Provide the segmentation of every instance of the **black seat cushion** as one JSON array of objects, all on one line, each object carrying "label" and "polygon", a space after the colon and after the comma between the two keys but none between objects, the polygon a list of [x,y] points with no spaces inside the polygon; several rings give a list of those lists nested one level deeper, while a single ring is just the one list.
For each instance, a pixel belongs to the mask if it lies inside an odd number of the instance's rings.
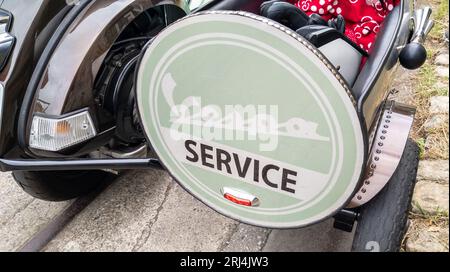
[{"label": "black seat cushion", "polygon": [[299,28],[296,32],[311,42],[314,46],[318,48],[337,39],[342,39],[353,47],[364,56],[368,56],[367,52],[357,45],[346,36],[336,29],[328,26],[318,25],[306,25],[306,26]]},{"label": "black seat cushion", "polygon": [[307,25],[310,18],[307,14],[302,11],[295,6],[289,3],[276,0],[273,1],[269,1],[265,2],[261,5],[261,9],[260,14],[265,17],[275,21],[288,27],[294,31],[302,27]]}]

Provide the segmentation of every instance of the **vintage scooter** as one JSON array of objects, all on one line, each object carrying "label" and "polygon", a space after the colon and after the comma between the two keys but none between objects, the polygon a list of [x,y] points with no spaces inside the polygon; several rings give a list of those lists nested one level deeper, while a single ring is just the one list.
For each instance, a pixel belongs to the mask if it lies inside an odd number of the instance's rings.
[{"label": "vintage scooter", "polygon": [[192,1],[132,0],[83,0],[77,1],[49,0],[3,0],[0,7],[0,164],[1,171],[10,171],[19,185],[28,193],[38,198],[54,201],[66,200],[89,192],[112,173],[120,174],[122,169],[163,168],[187,191],[218,212],[245,223],[270,228],[300,228],[334,216],[336,228],[351,231],[357,221],[353,250],[398,251],[405,232],[418,163],[418,147],[408,137],[414,117],[414,108],[392,101],[390,86],[399,63],[410,70],[420,67],[427,58],[423,43],[432,26],[429,8],[412,10],[413,1],[403,0],[384,20],[370,55],[355,45],[335,26],[302,22],[297,12],[279,1],[229,0]]}]

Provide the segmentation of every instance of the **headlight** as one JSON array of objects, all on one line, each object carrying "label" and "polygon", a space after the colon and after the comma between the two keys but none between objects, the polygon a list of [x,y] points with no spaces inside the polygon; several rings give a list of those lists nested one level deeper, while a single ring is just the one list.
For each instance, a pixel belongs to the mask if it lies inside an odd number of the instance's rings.
[{"label": "headlight", "polygon": [[31,128],[29,145],[33,148],[50,151],[58,151],[82,142],[87,140],[96,136],[96,131],[89,113],[85,111],[70,116],[58,119],[54,119],[42,116],[34,116]]}]

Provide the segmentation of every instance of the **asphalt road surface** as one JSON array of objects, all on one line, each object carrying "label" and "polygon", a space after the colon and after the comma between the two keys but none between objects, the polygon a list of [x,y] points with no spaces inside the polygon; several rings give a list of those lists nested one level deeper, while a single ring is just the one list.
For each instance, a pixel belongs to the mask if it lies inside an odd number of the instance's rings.
[{"label": "asphalt road surface", "polygon": [[[210,251],[350,251],[353,234],[335,230],[332,226],[332,219],[307,228],[291,230],[272,230],[245,225],[218,214],[194,198],[174,182],[166,172],[158,170],[147,170],[145,171],[129,171],[112,183],[104,190],[85,208],[79,213],[41,250],[48,251]],[[47,202],[34,199],[23,192],[8,173],[0,173],[0,251],[16,251],[20,249],[49,223],[70,205],[73,201],[56,203]]]}]

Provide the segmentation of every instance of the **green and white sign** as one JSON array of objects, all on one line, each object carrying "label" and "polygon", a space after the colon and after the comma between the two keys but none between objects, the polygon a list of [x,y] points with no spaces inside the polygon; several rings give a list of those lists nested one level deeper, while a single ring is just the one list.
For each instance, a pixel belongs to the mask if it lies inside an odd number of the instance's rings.
[{"label": "green and white sign", "polygon": [[181,20],[162,31],[152,42],[141,59],[137,79],[137,100],[142,123],[151,146],[172,176],[188,191],[218,212],[241,221],[260,226],[282,228],[303,226],[325,219],[344,206],[356,188],[363,165],[364,147],[362,134],[352,97],[328,62],[312,47],[294,33],[267,19],[241,12],[214,12],[194,15]]}]

